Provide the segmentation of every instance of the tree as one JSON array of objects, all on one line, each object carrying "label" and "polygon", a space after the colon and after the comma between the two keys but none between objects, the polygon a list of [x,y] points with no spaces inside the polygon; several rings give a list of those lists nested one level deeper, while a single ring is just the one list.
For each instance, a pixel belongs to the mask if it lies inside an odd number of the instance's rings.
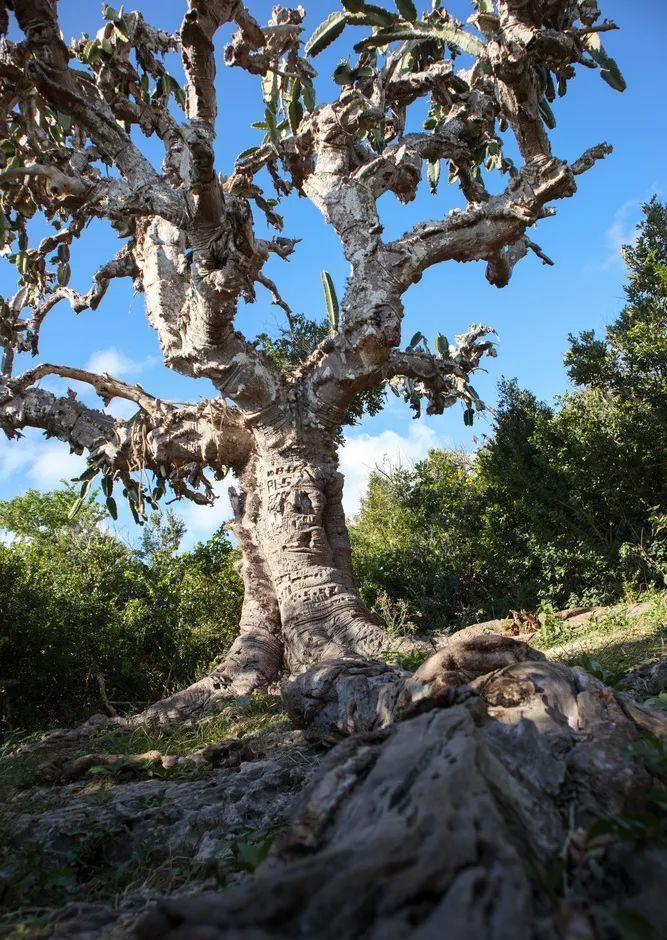
[{"label": "tree", "polygon": [[[420,17],[411,0],[399,0],[397,12],[350,0],[317,28],[302,48],[302,9],[276,7],[267,26],[261,28],[241,2],[190,0],[179,32],[153,29],[139,12],[124,13],[104,5],[106,24],[95,38],[63,42],[53,0],[5,0],[1,5],[5,30],[12,10],[23,39],[7,43],[0,67],[3,119],[2,221],[5,252],[18,271],[18,291],[1,306],[5,350],[0,391],[0,422],[10,437],[35,426],[91,455],[82,490],[99,474],[112,515],[116,483],[138,518],[167,491],[202,503],[213,497],[206,471],[219,478],[232,467],[242,487],[232,494],[235,533],[243,551],[244,601],[238,640],[214,675],[164,707],[172,715],[222,694],[247,692],[330,656],[376,654],[385,640],[354,588],[336,455],[340,426],[360,397],[388,384],[416,410],[437,414],[461,400],[468,425],[483,406],[469,380],[484,355],[494,355],[489,327],[477,323],[451,343],[439,333],[432,353],[420,333],[401,350],[402,294],[432,266],[448,261],[485,261],[488,281],[505,287],[516,264],[531,251],[550,263],[526,232],[553,211],[549,203],[575,194],[577,178],[611,150],[599,143],[571,164],[553,155],[548,132],[555,122],[550,102],[567,91],[577,65],[594,68],[618,91],[625,87],[617,65],[603,50],[599,35],[615,26],[602,21],[594,0],[531,2],[477,0],[469,28],[438,7]],[[113,377],[48,362],[14,375],[15,353],[38,353],[41,325],[57,303],[66,299],[76,312],[97,308],[113,278],[129,278],[144,295],[148,320],[157,333],[167,367],[214,383],[219,397],[179,406]],[[337,234],[351,269],[340,305],[330,276],[322,272],[331,329],[296,370],[233,328],[238,301],[254,301],[258,284],[291,319],[292,312],[263,270],[271,254],[287,260],[297,245],[282,233],[265,240],[256,234],[256,213],[281,232],[276,203],[293,192],[308,197]],[[259,78],[264,101],[263,142],[238,157],[230,177],[215,172],[216,104],[214,38],[225,23],[238,27],[224,52],[224,62]],[[390,191],[402,202],[413,200],[425,165],[433,192],[444,160],[467,206],[416,226],[394,241],[383,240],[377,200]],[[70,289],[70,248],[92,217],[109,220],[122,243],[116,256],[101,267],[85,295]],[[84,405],[74,395],[58,398],[36,384],[50,374],[91,384],[104,403],[117,396],[137,404],[137,414],[126,422]],[[341,93],[329,103],[316,105],[312,59],[340,37],[357,31],[354,53],[333,72]],[[33,247],[28,238],[28,220],[39,211],[52,223],[52,233]],[[165,151],[162,172],[157,171],[136,139],[158,137]],[[164,56],[180,52],[185,89],[165,69]],[[497,170],[509,177],[504,190],[492,196],[484,173]],[[413,113],[425,99],[429,108],[423,132],[410,129]],[[512,137],[522,160],[518,167],[503,152]],[[276,197],[262,190],[266,170]]]},{"label": "tree", "polygon": [[[638,581],[664,581],[667,574],[667,463],[664,456],[667,452],[667,206],[655,197],[643,207],[643,214],[634,243],[622,248],[629,279],[624,288],[627,302],[601,340],[591,330],[572,337],[565,361],[571,379],[584,389],[566,399],[563,417],[571,414],[583,431],[585,426],[573,412],[591,411],[588,434],[607,438],[606,454],[589,478],[605,495],[606,511],[615,521],[608,531],[611,553],[618,552]],[[594,412],[603,418],[597,430],[593,418]]]},{"label": "tree", "polygon": [[382,590],[395,599],[408,598],[427,628],[443,629],[466,620],[504,616],[508,609],[535,608],[543,601],[559,608],[611,602],[628,590],[664,587],[667,576],[667,334],[667,209],[655,198],[645,206],[635,242],[623,249],[628,268],[627,303],[599,340],[591,330],[571,338],[565,361],[576,387],[549,406],[511,380],[500,382],[493,434],[471,458],[436,450],[412,469],[373,475],[351,534],[361,592],[372,603]]},{"label": "tree", "polygon": [[486,505],[480,497],[479,479],[473,458],[461,452],[433,450],[411,469],[398,468],[389,473],[373,473],[351,530],[354,565],[362,595],[373,607],[384,592],[395,601],[404,601],[419,619],[423,632],[446,632],[470,617],[479,619],[495,603],[485,557],[480,548],[484,529],[479,525]]},{"label": "tree", "polygon": [[144,705],[206,676],[232,644],[240,615],[241,588],[235,567],[239,555],[221,531],[189,552],[176,550],[184,529],[179,521],[153,512],[148,520],[140,548],[133,549],[98,524],[106,514],[92,492],[73,518],[71,512],[79,492],[72,487],[43,494],[32,490],[0,504],[0,527],[9,535],[8,544],[0,543],[0,734],[8,721],[21,728],[45,727],[55,722],[75,722],[110,706],[103,696],[124,710]]},{"label": "tree", "polygon": [[576,336],[569,335],[570,347],[564,360],[570,377],[577,385],[592,387],[625,408],[633,409],[638,415],[643,411],[663,429],[667,424],[667,205],[654,198],[643,206],[643,215],[634,244],[624,246],[622,253],[628,270],[628,282],[624,288],[627,302],[616,320],[607,328],[605,339],[598,339],[593,331],[585,331]]}]

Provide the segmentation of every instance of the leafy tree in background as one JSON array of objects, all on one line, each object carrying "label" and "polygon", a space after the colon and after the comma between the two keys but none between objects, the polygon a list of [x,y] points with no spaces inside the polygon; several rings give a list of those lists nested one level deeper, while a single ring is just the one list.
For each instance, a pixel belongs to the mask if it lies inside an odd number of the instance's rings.
[{"label": "leafy tree in background", "polygon": [[371,604],[381,591],[410,600],[423,615],[423,623],[439,629],[464,620],[505,614],[508,609],[549,602],[559,606],[610,601],[626,589],[664,584],[667,570],[667,208],[655,199],[645,206],[636,242],[623,250],[628,269],[627,303],[602,340],[589,331],[572,338],[565,360],[571,378],[580,386],[549,407],[513,382],[501,382],[494,434],[472,460],[460,454],[435,451],[413,469],[373,476],[352,536],[355,560],[363,594]]},{"label": "leafy tree in background", "polygon": [[648,409],[658,419],[653,426],[667,427],[667,206],[655,197],[643,207],[643,219],[634,244],[625,246],[622,253],[628,269],[628,282],[624,289],[627,302],[616,321],[607,329],[605,339],[598,339],[592,330],[570,337],[570,348],[565,357],[569,375],[576,384],[601,391],[635,413]]},{"label": "leafy tree in background", "polygon": [[[571,379],[586,390],[570,400],[589,413],[588,422],[580,422],[590,433],[604,436],[606,447],[595,467],[590,467],[590,479],[604,500],[608,516],[610,553],[613,559],[617,552],[627,576],[640,581],[664,579],[667,555],[667,206],[655,197],[643,207],[643,216],[635,242],[622,250],[628,270],[628,282],[625,288],[626,304],[602,341],[589,332],[570,338],[570,349],[564,358]],[[595,415],[600,414],[600,430],[595,429]]]},{"label": "leafy tree in background", "polygon": [[0,526],[13,538],[9,544],[0,544],[0,683],[0,712],[14,725],[33,727],[82,718],[103,707],[97,677],[103,677],[108,697],[125,709],[146,703],[202,677],[213,666],[212,657],[224,655],[236,632],[240,611],[242,588],[234,567],[239,555],[222,533],[189,552],[177,553],[184,528],[173,516],[149,518],[139,550],[132,549],[98,524],[106,514],[91,493],[72,519],[71,510],[79,494],[70,488],[45,494],[32,490],[0,505]]},{"label": "leafy tree in background", "polygon": [[385,591],[392,599],[405,599],[421,616],[421,626],[426,629],[442,630],[459,618],[479,592],[484,593],[482,566],[475,535],[479,522],[480,502],[475,473],[467,456],[463,453],[434,450],[412,470],[401,468],[387,474],[373,473],[357,520],[351,529],[355,570],[362,593],[370,607],[375,607],[380,595]]}]

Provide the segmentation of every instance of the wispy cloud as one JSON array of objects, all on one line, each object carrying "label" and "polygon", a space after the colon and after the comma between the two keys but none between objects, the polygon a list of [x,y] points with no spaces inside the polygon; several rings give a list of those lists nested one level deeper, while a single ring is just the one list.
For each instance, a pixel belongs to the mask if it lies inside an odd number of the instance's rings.
[{"label": "wispy cloud", "polygon": [[624,245],[633,243],[636,237],[636,230],[641,210],[641,200],[628,200],[619,207],[614,216],[611,224],[605,232],[606,241],[609,249],[609,253],[604,263],[608,267],[617,262],[622,260],[621,250]]},{"label": "wispy cloud", "polygon": [[340,468],[345,477],[345,485],[343,495],[344,508],[348,517],[353,517],[359,510],[362,497],[366,491],[371,473],[378,468],[388,471],[399,466],[408,466],[425,457],[431,448],[446,446],[446,442],[428,425],[416,422],[410,426],[407,435],[402,435],[393,430],[386,430],[374,435],[367,433],[352,434],[348,436],[340,452]]},{"label": "wispy cloud", "polygon": [[29,461],[29,455],[25,445],[25,441],[19,440],[10,441],[5,438],[4,435],[0,435],[0,479],[7,480],[16,473],[24,468]]},{"label": "wispy cloud", "polygon": [[21,474],[21,484],[47,490],[58,486],[63,479],[68,480],[80,473],[85,467],[85,457],[70,453],[68,446],[58,441],[44,441],[37,437],[28,436],[17,441],[0,440],[0,477],[6,481]]},{"label": "wispy cloud", "polygon": [[85,457],[71,453],[66,445],[60,442],[48,442],[34,449],[27,475],[30,481],[39,489],[49,489],[57,486],[63,480],[68,480],[82,472],[85,468]]},{"label": "wispy cloud", "polygon": [[641,217],[641,210],[642,204],[648,201],[654,194],[661,195],[661,188],[654,184],[642,198],[627,200],[618,207],[613,216],[610,224],[604,234],[607,253],[602,261],[590,265],[588,269],[601,271],[608,270],[616,265],[622,265],[622,246],[633,244],[637,236],[637,227]]},{"label": "wispy cloud", "polygon": [[145,360],[139,361],[132,359],[114,347],[110,347],[92,353],[85,367],[89,371],[100,373],[106,373],[117,376],[130,375],[138,373],[149,363]]}]

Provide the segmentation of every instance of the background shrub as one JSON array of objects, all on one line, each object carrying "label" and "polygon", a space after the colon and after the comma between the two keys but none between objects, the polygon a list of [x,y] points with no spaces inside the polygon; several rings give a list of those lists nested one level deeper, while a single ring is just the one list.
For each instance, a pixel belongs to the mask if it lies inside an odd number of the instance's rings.
[{"label": "background shrub", "polygon": [[4,691],[1,700],[5,721],[20,727],[42,727],[50,723],[76,720],[102,708],[97,676],[103,676],[109,698],[123,709],[148,703],[203,676],[230,645],[239,622],[242,586],[233,566],[238,554],[221,532],[190,552],[178,552],[184,529],[173,517],[151,519],[139,548],[129,547],[99,525],[104,515],[92,494],[73,520],[68,515],[79,493],[69,488],[49,493],[33,491],[0,504],[0,523],[12,540],[0,548],[0,685]]}]

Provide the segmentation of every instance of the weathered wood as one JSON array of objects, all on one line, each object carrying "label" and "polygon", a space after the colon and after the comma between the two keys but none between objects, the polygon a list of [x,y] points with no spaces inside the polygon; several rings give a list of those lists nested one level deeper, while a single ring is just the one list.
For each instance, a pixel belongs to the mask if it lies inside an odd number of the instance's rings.
[{"label": "weathered wood", "polygon": [[[378,707],[384,682],[386,710],[398,707],[397,688],[405,679],[399,671],[350,661],[318,667],[285,688],[285,703],[307,728],[330,740],[358,731],[336,745],[322,763],[297,808],[288,829],[250,881],[226,891],[165,900],[137,923],[136,934],[142,940],[178,940],[185,937],[279,940],[296,937],[361,937],[379,940],[408,937],[459,940],[549,940],[605,936],[604,907],[626,906],[649,920],[661,937],[667,925],[656,872],[667,869],[665,846],[604,842],[595,850],[598,867],[607,866],[611,876],[601,882],[581,861],[587,854],[586,831],[594,821],[636,806],[655,781],[628,748],[639,741],[639,731],[612,691],[585,673],[526,656],[521,644],[516,644],[517,661],[476,678],[446,703],[440,695],[430,700],[431,709],[396,723]],[[569,889],[560,900],[529,877],[529,870],[547,872],[562,860]]]}]

